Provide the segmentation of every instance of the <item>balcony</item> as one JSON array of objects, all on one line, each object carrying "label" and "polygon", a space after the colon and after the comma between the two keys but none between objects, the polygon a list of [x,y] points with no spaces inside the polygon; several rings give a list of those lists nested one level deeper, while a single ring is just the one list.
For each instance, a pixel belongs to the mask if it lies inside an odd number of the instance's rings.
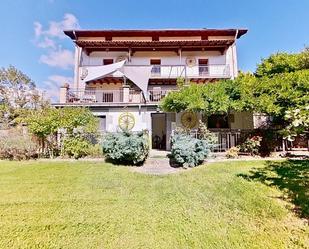
[{"label": "balcony", "polygon": [[[125,64],[124,67],[138,68],[143,67],[152,67],[151,70],[150,79],[175,79],[179,78],[194,79],[201,79],[230,78],[232,77],[229,65],[223,64],[199,65],[190,66],[184,65],[143,65]],[[111,74],[114,77],[122,77],[122,72],[117,71]],[[85,69],[93,67],[94,66],[83,66]]]},{"label": "balcony", "polygon": [[200,78],[230,78],[231,76],[230,72],[229,65],[223,65],[219,64],[221,65],[214,65],[196,66],[188,67],[190,66],[176,65],[154,65],[151,71],[151,78],[155,79],[159,78],[163,79],[178,78],[180,77],[189,79]]},{"label": "balcony", "polygon": [[130,104],[155,103],[160,102],[171,90],[148,90],[147,102],[145,99],[141,91],[125,89],[115,90],[110,90],[92,89],[88,90],[76,89],[68,89],[66,99],[66,104],[79,104],[83,105],[91,104],[89,105],[96,104],[113,104],[117,105]]}]

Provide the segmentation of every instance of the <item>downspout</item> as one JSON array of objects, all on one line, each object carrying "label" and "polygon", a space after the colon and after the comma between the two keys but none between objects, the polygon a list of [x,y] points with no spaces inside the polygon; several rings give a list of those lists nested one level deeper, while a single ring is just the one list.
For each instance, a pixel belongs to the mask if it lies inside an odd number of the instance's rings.
[{"label": "downspout", "polygon": [[73,31],[74,39],[76,42],[77,38],[76,33],[74,29]]},{"label": "downspout", "polygon": [[[233,74],[232,79],[234,79],[235,73],[235,63],[234,50],[232,46],[232,60]],[[230,118],[229,118],[231,114],[231,110],[229,109],[227,113],[228,125],[231,130],[231,125]],[[233,46],[235,45],[236,47],[236,43],[238,35],[238,30],[237,28],[234,39],[234,43],[231,45]]]},{"label": "downspout", "polygon": [[[76,86],[75,86],[78,90],[79,88],[79,74],[80,58],[80,53],[78,45],[75,43],[76,52],[75,55],[77,58],[75,58],[75,68],[74,72],[75,76],[75,82]],[[74,41],[77,41],[77,38],[75,30],[72,31],[74,37]]]},{"label": "downspout", "polygon": [[[235,73],[235,63],[234,50],[232,46],[232,60],[233,74],[232,78],[234,79]],[[236,47],[236,43],[239,31],[238,30],[237,28],[236,33],[234,39],[234,43],[231,45],[233,46],[235,45]]]}]

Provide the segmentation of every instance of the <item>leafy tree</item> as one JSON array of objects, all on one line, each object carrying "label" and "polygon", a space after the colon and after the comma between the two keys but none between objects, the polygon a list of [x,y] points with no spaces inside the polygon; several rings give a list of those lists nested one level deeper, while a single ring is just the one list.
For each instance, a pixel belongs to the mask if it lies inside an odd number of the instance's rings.
[{"label": "leafy tree", "polygon": [[0,99],[5,103],[15,108],[23,108],[29,106],[35,106],[39,101],[40,97],[39,93],[36,89],[35,83],[25,74],[21,71],[12,66],[7,67],[9,68],[0,68]]},{"label": "leafy tree", "polygon": [[288,126],[284,129],[284,137],[289,140],[293,141],[297,135],[302,135],[306,134],[308,137],[309,131],[309,105],[289,111],[286,111],[285,119],[289,122]]},{"label": "leafy tree", "polygon": [[177,92],[173,92],[167,95],[161,102],[161,108],[166,111],[173,111],[178,112],[187,110],[203,112],[207,114],[222,113],[227,113],[231,110],[242,111],[252,111],[265,113],[274,117],[274,125],[279,125],[284,128],[289,122],[284,117],[287,111],[299,108],[299,107],[308,105],[309,101],[309,70],[300,70],[295,72],[276,74],[271,77],[264,76],[259,78],[252,74],[241,74],[234,80],[230,80],[220,81],[214,84],[209,84],[201,86],[194,84],[182,88]]},{"label": "leafy tree", "polygon": [[299,64],[301,69],[309,69],[309,47],[307,47],[300,53],[299,58]]},{"label": "leafy tree", "polygon": [[257,77],[270,76],[280,73],[287,73],[297,71],[299,66],[298,61],[298,56],[294,54],[282,53],[278,53],[271,55],[266,59],[262,59],[262,62],[257,66],[256,73],[255,73]]},{"label": "leafy tree", "polygon": [[186,110],[191,111],[200,111],[204,112],[208,114],[217,113],[222,113],[226,112],[230,109],[231,105],[229,97],[226,91],[226,84],[220,83],[216,84],[212,84],[202,85],[191,84],[188,86],[183,86],[180,91],[174,92],[169,93],[163,100],[160,105],[163,110],[168,111],[174,112],[178,112]]},{"label": "leafy tree", "polygon": [[12,66],[7,67],[9,68],[0,68],[0,123],[5,126],[11,126],[15,124],[14,119],[26,108],[32,109],[45,108],[49,106],[49,101],[44,100],[39,90],[37,90],[34,82],[25,74],[21,71]]},{"label": "leafy tree", "polygon": [[41,152],[44,153],[48,152],[52,156],[53,156],[58,147],[57,142],[57,133],[62,131],[64,137],[73,137],[73,134],[80,133],[94,133],[97,129],[97,120],[89,110],[85,108],[64,108],[60,109],[50,108],[45,109],[31,110],[27,110],[20,114],[19,121],[26,124],[30,132],[38,138],[41,144]]},{"label": "leafy tree", "polygon": [[247,101],[253,110],[265,113],[276,117],[282,120],[287,110],[299,107],[305,105],[309,102],[309,97],[307,93],[309,92],[309,70],[303,70],[294,72],[278,74],[270,78],[265,76],[260,78],[254,78],[248,82],[248,78],[238,79],[244,82],[241,83],[242,95],[242,101]]},{"label": "leafy tree", "polygon": [[258,65],[255,74],[257,77],[261,77],[266,76],[270,77],[277,74],[294,72],[299,70],[308,69],[309,69],[309,48],[305,48],[302,52],[298,53],[291,54],[289,53],[278,53],[270,55],[268,58],[262,59],[261,63],[259,64]]}]

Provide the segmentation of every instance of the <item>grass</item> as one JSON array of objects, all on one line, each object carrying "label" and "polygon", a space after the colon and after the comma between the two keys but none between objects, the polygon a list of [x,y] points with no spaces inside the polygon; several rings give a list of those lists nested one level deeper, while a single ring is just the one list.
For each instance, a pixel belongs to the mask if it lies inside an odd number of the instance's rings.
[{"label": "grass", "polygon": [[[0,248],[169,248],[234,248],[308,248],[309,229],[305,219],[308,213],[308,161],[302,161],[300,165],[293,165],[288,161],[269,163],[264,161],[217,163],[202,166],[179,174],[164,176],[153,176],[130,172],[129,167],[119,167],[101,162],[46,162],[41,161],[17,162],[0,162]],[[280,171],[295,171],[294,166],[301,170],[301,180],[285,180],[300,173],[284,174]],[[302,193],[299,199],[296,192]],[[294,212],[296,205],[298,212]]]}]

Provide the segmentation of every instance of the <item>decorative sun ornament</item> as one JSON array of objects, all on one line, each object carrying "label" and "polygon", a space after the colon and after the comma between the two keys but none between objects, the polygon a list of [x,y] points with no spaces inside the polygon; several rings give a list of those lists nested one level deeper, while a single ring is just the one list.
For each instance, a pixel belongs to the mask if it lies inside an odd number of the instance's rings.
[{"label": "decorative sun ornament", "polygon": [[88,70],[85,68],[83,68],[82,71],[81,77],[80,75],[81,80],[84,80],[88,75]]},{"label": "decorative sun ornament", "polygon": [[194,67],[196,64],[196,59],[193,57],[187,57],[186,60],[186,65],[189,67]]},{"label": "decorative sun ornament", "polygon": [[118,121],[118,124],[121,130],[124,131],[128,131],[132,130],[135,124],[135,118],[133,114],[128,112],[123,112],[125,113],[120,114]]},{"label": "decorative sun ornament", "polygon": [[186,128],[191,129],[195,127],[197,123],[197,117],[195,113],[191,112],[187,112],[183,113],[181,117],[181,121],[182,125]]}]

